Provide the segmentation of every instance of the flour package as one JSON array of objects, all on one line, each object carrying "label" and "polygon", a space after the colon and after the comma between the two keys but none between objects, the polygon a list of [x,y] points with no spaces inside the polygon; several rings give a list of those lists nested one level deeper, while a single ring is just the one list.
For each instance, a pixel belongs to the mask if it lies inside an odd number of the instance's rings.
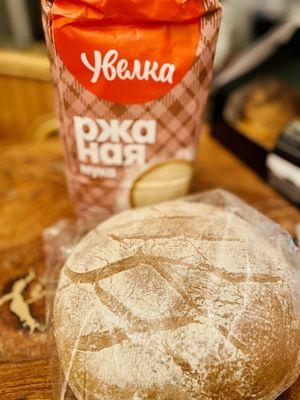
[{"label": "flour package", "polygon": [[65,158],[67,179],[71,196],[77,213],[81,216],[108,215],[128,208],[142,206],[182,196],[189,190],[198,138],[211,82],[215,49],[220,22],[221,8],[218,0],[53,0],[43,0],[44,26],[57,96],[57,106]]}]

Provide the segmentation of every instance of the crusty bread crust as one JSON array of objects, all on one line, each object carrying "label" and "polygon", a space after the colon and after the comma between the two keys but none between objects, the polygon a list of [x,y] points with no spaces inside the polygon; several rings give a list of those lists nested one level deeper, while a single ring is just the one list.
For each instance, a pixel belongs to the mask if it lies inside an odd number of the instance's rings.
[{"label": "crusty bread crust", "polygon": [[299,316],[295,311],[296,295],[293,290],[294,270],[277,246],[263,237],[257,229],[235,214],[213,206],[176,201],[171,203],[125,212],[110,219],[93,231],[79,244],[63,268],[54,306],[55,335],[60,359],[67,381],[78,399],[100,400],[197,400],[274,400],[295,381],[300,373],[300,331]]}]

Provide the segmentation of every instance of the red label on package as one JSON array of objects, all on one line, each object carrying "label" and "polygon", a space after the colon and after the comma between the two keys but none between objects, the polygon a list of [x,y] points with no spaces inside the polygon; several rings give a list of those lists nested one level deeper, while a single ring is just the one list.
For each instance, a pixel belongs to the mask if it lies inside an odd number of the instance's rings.
[{"label": "red label on package", "polygon": [[80,84],[100,98],[122,104],[144,103],[159,98],[172,89],[181,81],[194,63],[200,34],[199,22],[184,24],[157,24],[150,27],[138,26],[132,27],[127,25],[110,27],[80,26],[73,20],[65,21],[62,27],[60,19],[54,19],[52,27],[54,40],[57,52],[68,70]]}]

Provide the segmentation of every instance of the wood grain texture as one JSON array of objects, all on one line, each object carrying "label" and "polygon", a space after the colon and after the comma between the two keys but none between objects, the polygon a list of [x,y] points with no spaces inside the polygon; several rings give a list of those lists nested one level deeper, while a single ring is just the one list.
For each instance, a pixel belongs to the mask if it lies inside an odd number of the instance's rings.
[{"label": "wood grain texture", "polygon": [[13,140],[31,140],[35,135],[37,130],[48,120],[52,118],[54,98],[50,72],[50,67],[44,46],[33,46],[35,47],[25,51],[13,51],[0,49],[0,107],[1,111],[0,118],[0,139],[11,142]]},{"label": "wood grain texture", "polygon": [[49,400],[52,398],[51,393],[51,388],[50,369],[48,359],[18,363],[6,363],[0,365],[0,398],[4,400]]},{"label": "wood grain texture", "polygon": [[[30,269],[35,271],[37,278],[28,285],[22,294],[25,300],[29,299],[33,290],[42,280],[45,265],[41,233],[43,229],[54,223],[57,219],[71,215],[70,207],[66,189],[59,143],[50,141],[46,143],[6,146],[0,146],[1,155],[0,168],[0,297],[11,293],[14,284],[19,280],[27,276]],[[10,309],[10,301],[0,306],[0,400],[18,400],[25,399],[42,400],[51,398],[50,391],[49,368],[46,358],[48,356],[46,334],[41,330],[31,334],[28,329],[23,327],[20,320]],[[42,299],[30,304],[30,311],[33,317],[43,326],[44,322],[44,300]]]},{"label": "wood grain texture", "polygon": [[53,104],[54,100],[52,83],[19,77],[5,76],[0,75],[0,86],[1,90],[0,101],[1,112],[0,119],[0,139],[10,142],[19,140],[21,141],[32,140],[35,135],[35,130],[48,118],[52,118],[53,114]]},{"label": "wood grain texture", "polygon": [[[41,280],[45,265],[42,244],[41,233],[44,228],[52,224],[58,219],[72,215],[66,189],[59,145],[55,142],[33,144],[0,146],[1,153],[0,170],[0,296],[10,292],[15,281],[26,276],[32,266]],[[46,339],[44,332],[37,332],[31,335],[22,326],[18,318],[10,312],[9,303],[0,307],[0,400],[51,400],[50,366],[47,358]],[[300,222],[300,213],[264,183],[241,162],[211,138],[205,132],[202,136],[199,156],[196,167],[194,190],[204,190],[221,187],[232,191],[284,226],[294,235],[295,225]],[[31,313],[42,323],[44,318],[44,304],[42,300],[30,305]],[[300,400],[299,385],[279,400]],[[29,298],[31,286],[24,293],[25,298]],[[30,285],[36,284],[37,280]]]}]

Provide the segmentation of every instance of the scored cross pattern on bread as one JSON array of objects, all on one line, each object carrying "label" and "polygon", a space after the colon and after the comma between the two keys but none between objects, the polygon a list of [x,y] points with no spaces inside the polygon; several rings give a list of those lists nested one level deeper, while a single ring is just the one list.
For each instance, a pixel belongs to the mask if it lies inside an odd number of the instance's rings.
[{"label": "scored cross pattern on bread", "polygon": [[68,260],[62,272],[54,306],[55,335],[61,363],[69,384],[78,399],[145,399],[174,400],[241,399],[273,400],[294,381],[299,373],[299,320],[296,313],[296,295],[293,290],[294,268],[277,246],[262,235],[260,231],[238,216],[220,207],[179,201],[118,214],[102,224],[82,241]]}]

